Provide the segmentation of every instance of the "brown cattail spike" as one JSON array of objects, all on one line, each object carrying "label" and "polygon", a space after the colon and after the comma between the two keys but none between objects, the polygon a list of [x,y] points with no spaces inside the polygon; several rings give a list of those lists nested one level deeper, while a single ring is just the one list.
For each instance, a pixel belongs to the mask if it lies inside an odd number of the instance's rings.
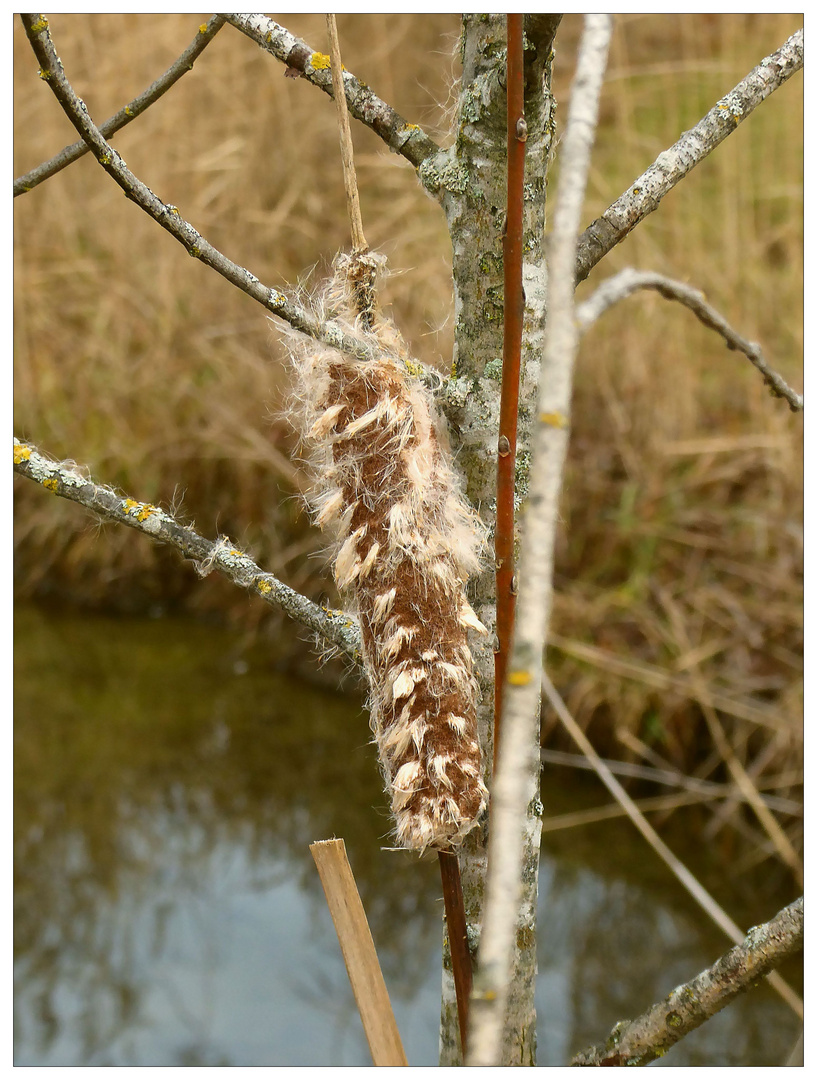
[{"label": "brown cattail spike", "polygon": [[471,830],[487,801],[475,718],[476,688],[467,631],[486,632],[465,597],[465,580],[479,567],[485,529],[464,500],[428,391],[406,372],[407,349],[395,328],[372,312],[372,321],[361,319],[356,283],[347,273],[354,257],[341,256],[324,300],[342,329],[365,340],[375,358],[365,362],[301,338],[293,349],[298,373],[297,418],[316,469],[316,488],[311,501],[319,525],[333,532],[336,542],[334,571],[337,583],[353,600],[361,625],[372,725],[388,787],[400,846],[417,849],[450,847]]}]

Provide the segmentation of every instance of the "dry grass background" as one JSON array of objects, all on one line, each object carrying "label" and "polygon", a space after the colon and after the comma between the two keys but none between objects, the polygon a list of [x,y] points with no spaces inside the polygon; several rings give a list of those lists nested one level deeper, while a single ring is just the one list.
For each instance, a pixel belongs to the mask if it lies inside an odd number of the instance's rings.
[{"label": "dry grass background", "polygon": [[[802,785],[802,419],[769,396],[756,372],[683,310],[652,295],[627,300],[592,329],[581,350],[558,561],[553,660],[568,703],[600,747],[621,755],[650,753],[714,779],[723,771],[704,726],[699,698],[715,695],[738,755],[758,786],[796,797]],[[275,414],[286,392],[286,373],[264,312],[186,252],[131,204],[89,156],[15,202],[15,432],[57,458],[72,458],[136,498],[176,506],[206,534],[227,533],[293,586],[316,596],[332,590],[317,554],[321,543],[298,508],[290,433]],[[227,25],[180,84],[114,140],[132,170],[223,251],[271,286],[293,285],[321,272],[349,238],[332,101],[302,81],[285,79],[280,65]],[[661,271],[699,286],[742,334],[759,342],[787,380],[802,386],[803,77],[795,75],[673,193],[591,276],[580,295],[625,264]],[[588,222],[760,60],[803,23],[800,15],[624,15],[617,18],[586,212]],[[126,530],[96,526],[82,511],[17,478],[15,571],[18,596],[69,600],[129,611],[157,607],[227,615],[243,632],[276,631],[278,619],[212,576],[204,585],[174,556]],[[386,286],[395,317],[422,360],[446,363],[452,346],[450,259],[443,215],[421,190],[411,169],[358,124],[354,132],[365,234],[397,270]],[[456,95],[458,18],[452,15],[340,15],[344,63],[409,119],[448,140]],[[69,77],[98,123],[136,95],[181,53],[207,15],[56,15],[51,28]],[[75,139],[15,22],[15,177]],[[581,20],[567,15],[557,41],[556,94],[564,117]],[[765,861],[770,849],[748,819],[732,814],[729,844],[739,838],[739,866]],[[276,16],[315,48],[326,47],[323,15]],[[790,837],[799,845],[797,818],[785,818]]]}]

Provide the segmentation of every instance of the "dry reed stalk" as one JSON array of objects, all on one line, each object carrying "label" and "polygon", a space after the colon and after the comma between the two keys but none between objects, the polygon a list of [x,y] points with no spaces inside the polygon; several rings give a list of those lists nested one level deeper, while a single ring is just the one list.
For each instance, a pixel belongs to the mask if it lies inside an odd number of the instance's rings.
[{"label": "dry reed stalk", "polygon": [[345,843],[341,838],[311,843],[310,850],[318,871],[338,937],[347,971],[375,1067],[404,1066],[408,1064],[364,910],[346,854]]}]

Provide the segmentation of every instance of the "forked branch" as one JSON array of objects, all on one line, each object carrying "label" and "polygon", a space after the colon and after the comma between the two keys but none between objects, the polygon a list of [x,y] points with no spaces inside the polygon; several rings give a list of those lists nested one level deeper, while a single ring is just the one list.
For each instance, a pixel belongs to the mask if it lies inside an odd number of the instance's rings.
[{"label": "forked branch", "polygon": [[[193,64],[224,24],[225,16],[213,15],[208,22],[200,27],[195,39],[159,79],[100,126],[100,133],[107,139],[144,112],[164,95],[184,74],[193,69]],[[88,153],[90,148],[86,141],[79,141],[65,148],[56,155],[14,181],[13,192],[15,197],[32,189]]]},{"label": "forked branch", "polygon": [[641,289],[652,289],[667,299],[679,302],[691,310],[702,323],[722,336],[729,349],[742,352],[760,372],[775,397],[785,398],[793,412],[803,411],[804,401],[767,362],[759,345],[742,337],[730,325],[706,300],[703,293],[687,285],[657,273],[626,268],[606,281],[585,301],[577,309],[575,317],[582,333],[605,312],[617,303]]},{"label": "forked branch", "polygon": [[678,986],[662,1001],[653,1005],[635,1020],[621,1022],[615,1026],[604,1044],[591,1047],[576,1055],[570,1063],[575,1066],[643,1066],[662,1056],[680,1039],[720,1011],[738,995],[754,985],[789,957],[803,949],[803,899],[802,895],[767,923],[752,928],[743,940],[712,965],[687,983]]},{"label": "forked branch", "polygon": [[781,86],[803,66],[804,36],[801,28],[775,52],[766,57],[739,83],[713,106],[694,128],[684,133],[672,147],[662,152],[651,166],[596,220],[580,235],[576,260],[576,282],[584,280],[595,265],[637,225],[657,208],[664,196],[717,146],[732,133],[762,101]]},{"label": "forked branch", "polygon": [[340,650],[358,665],[361,661],[360,633],[357,621],[344,612],[323,608],[295,591],[261,568],[225,536],[214,542],[201,536],[191,527],[183,525],[161,508],[119,494],[109,487],[99,484],[71,463],[60,463],[39,452],[36,448],[14,438],[14,470],[52,493],[80,504],[109,521],[125,525],[175,549],[185,558],[193,561],[199,574],[204,576],[215,568],[239,586],[249,590],[274,607],[317,634],[323,642]]}]

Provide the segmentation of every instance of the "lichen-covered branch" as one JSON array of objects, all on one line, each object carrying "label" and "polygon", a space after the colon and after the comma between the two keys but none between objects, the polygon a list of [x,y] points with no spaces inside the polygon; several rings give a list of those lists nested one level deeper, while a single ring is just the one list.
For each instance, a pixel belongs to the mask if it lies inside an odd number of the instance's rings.
[{"label": "lichen-covered branch", "polygon": [[776,51],[765,58],[739,83],[713,106],[694,128],[684,133],[673,146],[662,152],[651,166],[597,219],[582,234],[579,240],[576,261],[576,282],[584,280],[596,264],[649,214],[653,212],[667,193],[728,136],[732,133],[761,102],[803,67],[804,37],[802,28],[794,34]]},{"label": "lichen-covered branch", "polygon": [[499,1065],[505,1010],[517,946],[517,914],[523,890],[526,837],[525,823],[538,791],[539,755],[538,726],[542,659],[551,605],[554,544],[570,410],[573,364],[578,342],[573,306],[575,249],[612,24],[610,15],[587,15],[581,43],[562,148],[561,167],[548,278],[548,317],[533,438],[532,462],[528,479],[528,503],[522,522],[516,621],[505,686],[496,689],[503,694],[503,736],[493,781],[485,910],[471,1009],[472,1032],[467,1064],[481,1066]]},{"label": "lichen-covered branch", "polygon": [[[419,126],[406,120],[349,71],[344,70],[343,77],[349,113],[372,130],[394,151],[402,155],[417,169],[425,159],[438,153],[441,149]],[[287,66],[287,72],[304,78],[333,97],[333,89],[329,55],[313,50],[309,45],[263,14],[226,14],[226,20]]]},{"label": "lichen-covered branch", "polygon": [[691,310],[701,322],[721,335],[729,349],[742,352],[760,372],[774,396],[784,398],[793,412],[802,411],[804,406],[803,396],[795,392],[778,373],[770,367],[757,343],[750,342],[737,333],[730,325],[706,300],[703,293],[683,283],[653,272],[626,268],[607,280],[585,301],[576,309],[576,320],[582,333],[612,306],[641,289],[654,290],[667,299],[679,302]]},{"label": "lichen-covered branch", "polygon": [[174,548],[195,564],[197,572],[202,576],[216,569],[242,588],[246,588],[274,607],[317,634],[321,641],[341,651],[358,666],[362,661],[360,632],[357,620],[344,612],[321,607],[258,567],[249,555],[241,551],[225,536],[214,542],[201,536],[191,527],[182,524],[161,508],[117,493],[109,487],[99,484],[72,463],[58,462],[41,453],[34,446],[14,438],[14,471],[37,483],[47,491],[80,504],[107,520],[128,526]]},{"label": "lichen-covered branch", "polygon": [[677,1042],[725,1007],[739,994],[756,985],[759,979],[776,968],[789,957],[803,949],[803,899],[802,895],[767,923],[752,928],[741,943],[736,945],[710,967],[688,982],[677,987],[661,1002],[654,1005],[634,1021],[622,1021],[615,1026],[604,1044],[589,1048],[576,1055],[570,1063],[574,1066],[642,1066],[662,1056]]},{"label": "lichen-covered branch", "polygon": [[76,94],[66,76],[52,41],[47,20],[43,15],[25,15],[20,16],[26,28],[29,40],[41,66],[41,76],[48,84],[66,114],[101,165],[127,196],[184,246],[190,255],[213,269],[272,313],[303,333],[324,343],[365,359],[369,358],[369,353],[361,353],[361,343],[342,333],[331,321],[322,322],[277,289],[266,286],[248,270],[230,260],[214,247],[189,223],[182,217],[177,207],[165,203],[130,171],[122,158],[105,139],[92,120],[84,103]]},{"label": "lichen-covered branch", "polygon": [[[184,74],[192,69],[195,61],[225,23],[223,15],[213,15],[206,24],[201,25],[193,42],[166,71],[141,94],[135,98],[100,126],[100,133],[107,139],[127,125],[166,93]],[[53,157],[15,180],[13,187],[14,197],[29,191],[89,152],[89,146],[84,140],[66,147]]]}]

